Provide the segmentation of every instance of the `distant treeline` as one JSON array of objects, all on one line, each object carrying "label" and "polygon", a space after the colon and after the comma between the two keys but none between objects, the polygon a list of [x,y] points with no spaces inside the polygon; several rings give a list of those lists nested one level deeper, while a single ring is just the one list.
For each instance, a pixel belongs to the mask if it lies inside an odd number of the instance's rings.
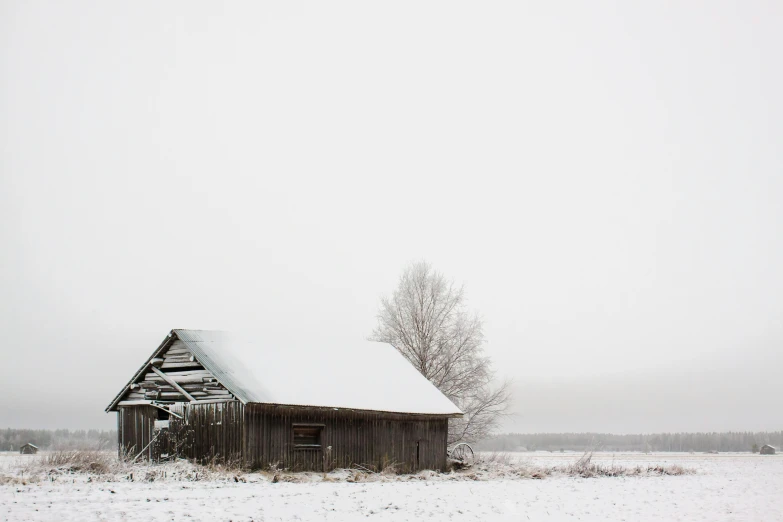
[{"label": "distant treeline", "polygon": [[513,433],[496,435],[478,443],[475,448],[484,451],[583,451],[591,449],[602,451],[663,451],[704,452],[716,451],[721,452],[750,452],[765,444],[770,444],[779,448],[783,447],[783,431],[777,432],[668,433],[624,435],[593,433],[546,433],[524,434]]},{"label": "distant treeline", "polygon": [[0,430],[0,451],[16,451],[24,444],[31,443],[42,449],[91,449],[108,448],[117,443],[117,432],[113,430],[71,430],[65,429],[51,430],[9,429]]}]

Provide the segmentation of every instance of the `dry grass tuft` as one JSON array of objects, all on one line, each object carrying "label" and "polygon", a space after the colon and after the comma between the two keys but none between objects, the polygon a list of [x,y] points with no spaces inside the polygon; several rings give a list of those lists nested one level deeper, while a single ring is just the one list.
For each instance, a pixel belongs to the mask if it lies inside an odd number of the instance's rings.
[{"label": "dry grass tuft", "polygon": [[399,464],[395,462],[388,462],[383,468],[380,473],[383,475],[398,475],[402,473]]},{"label": "dry grass tuft", "polygon": [[587,452],[574,463],[570,465],[552,468],[553,470],[567,475],[585,478],[602,477],[641,476],[659,475],[674,476],[690,474],[695,473],[695,470],[678,465],[655,465],[626,467],[617,465],[613,463],[609,465],[597,464],[592,462],[593,452]]},{"label": "dry grass tuft", "polygon": [[119,458],[115,452],[91,450],[67,450],[43,453],[32,459],[27,459],[10,473],[0,474],[0,482],[15,483],[19,480],[30,482],[45,480],[55,481],[64,476],[80,475],[88,481],[120,481],[143,482],[168,481],[206,481],[247,482],[245,472],[239,467],[237,462],[222,462],[214,460],[201,465],[184,460],[179,460],[160,463],[151,463],[144,461],[133,462],[127,459]]},{"label": "dry grass tuft", "polygon": [[492,464],[509,466],[513,464],[514,460],[515,460],[510,453],[506,452],[500,452],[496,451],[491,453],[480,453],[477,462],[483,464]]},{"label": "dry grass tuft", "polygon": [[4,475],[0,474],[0,486],[7,485],[26,485],[30,483],[38,482],[41,480],[38,478],[19,476],[12,476]]},{"label": "dry grass tuft", "polygon": [[82,472],[100,475],[118,471],[122,464],[118,459],[107,452],[92,450],[65,450],[61,451],[55,451],[44,455],[37,461],[30,462],[32,465],[44,470],[51,472],[69,473]]},{"label": "dry grass tuft", "polygon": [[317,472],[296,472],[281,468],[277,462],[266,469],[253,472],[243,469],[238,461],[223,462],[216,459],[200,464],[179,460],[160,463],[132,462],[117,457],[115,452],[91,450],[67,450],[42,453],[34,458],[20,460],[18,465],[0,473],[0,485],[22,485],[42,481],[73,480],[112,482],[119,481],[142,482],[179,482],[210,481],[234,483],[261,482],[286,482],[291,483],[314,482],[347,482],[352,483],[414,481],[476,481],[542,479],[552,476],[566,476],[583,478],[673,476],[693,474],[695,470],[675,464],[626,465],[595,463],[592,452],[587,452],[573,463],[561,465],[541,465],[501,452],[477,455],[475,466],[466,469],[441,472],[426,470],[410,474],[402,473],[398,463],[389,462],[379,471],[357,464],[348,469],[338,469],[327,473]]}]

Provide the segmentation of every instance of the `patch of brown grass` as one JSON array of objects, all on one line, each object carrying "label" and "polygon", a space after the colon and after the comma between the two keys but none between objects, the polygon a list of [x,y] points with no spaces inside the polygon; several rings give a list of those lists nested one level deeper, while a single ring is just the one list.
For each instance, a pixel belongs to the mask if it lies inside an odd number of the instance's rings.
[{"label": "patch of brown grass", "polygon": [[481,463],[488,464],[494,464],[511,465],[514,460],[509,452],[504,452],[496,451],[491,453],[483,453],[479,454],[477,461]]},{"label": "patch of brown grass", "polygon": [[66,472],[72,473],[77,472],[81,472],[101,475],[117,471],[120,463],[117,458],[110,453],[102,451],[92,450],[62,450],[45,454],[42,457],[32,464],[40,469],[51,471]]},{"label": "patch of brown grass", "polygon": [[626,467],[617,465],[613,463],[609,465],[592,463],[593,452],[587,452],[574,463],[570,465],[555,467],[553,471],[572,476],[585,478],[604,477],[637,476],[648,476],[652,475],[671,476],[676,476],[696,473],[695,470],[678,465],[663,465],[659,464],[655,465]]}]

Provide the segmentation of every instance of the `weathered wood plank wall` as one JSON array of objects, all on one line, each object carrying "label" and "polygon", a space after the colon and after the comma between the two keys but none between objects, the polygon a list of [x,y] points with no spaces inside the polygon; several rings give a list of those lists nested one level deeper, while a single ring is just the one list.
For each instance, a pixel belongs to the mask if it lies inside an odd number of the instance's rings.
[{"label": "weathered wood plank wall", "polygon": [[[321,471],[358,465],[379,471],[392,464],[404,472],[426,469],[444,470],[446,463],[448,420],[443,417],[410,415],[342,410],[251,404],[244,406],[238,401],[207,404],[179,403],[173,409],[184,418],[170,417],[168,427],[142,457],[156,459],[163,455],[177,455],[197,461],[239,461],[246,467],[267,469],[270,465],[297,471]],[[150,406],[120,407],[118,423],[121,452],[135,457],[155,436],[154,423],[159,414],[157,408]],[[294,424],[321,425],[320,448],[296,448],[293,439]]]},{"label": "weathered wood plank wall", "polygon": [[[154,423],[158,416],[156,407],[151,406],[133,406],[129,407],[120,407],[118,413],[118,428],[119,448],[120,456],[124,455],[134,457],[152,441],[153,433]],[[151,445],[142,457],[149,458],[151,454]]]},{"label": "weathered wood plank wall", "polygon": [[209,404],[183,404],[181,410],[184,418],[180,420],[172,416],[169,423],[169,431],[168,438],[173,442],[164,451],[168,453],[175,453],[179,451],[180,455],[190,459],[202,462],[214,460],[223,462],[230,461],[240,461],[242,453],[243,419],[244,406],[238,401]]},{"label": "weathered wood plank wall", "polygon": [[[247,466],[261,468],[276,465],[294,470],[324,471],[357,464],[379,471],[392,463],[405,472],[423,469],[445,469],[448,422],[447,418],[328,409],[316,409],[250,404],[244,407],[244,459]],[[323,424],[320,449],[295,448],[293,440],[293,424]]]}]

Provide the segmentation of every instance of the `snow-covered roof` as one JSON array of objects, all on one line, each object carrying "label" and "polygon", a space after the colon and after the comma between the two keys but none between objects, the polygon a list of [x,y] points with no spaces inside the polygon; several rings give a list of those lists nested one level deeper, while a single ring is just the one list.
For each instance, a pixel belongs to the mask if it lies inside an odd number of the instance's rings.
[{"label": "snow-covered roof", "polygon": [[324,346],[305,345],[293,340],[285,346],[270,345],[253,335],[216,331],[174,329],[171,334],[182,340],[196,358],[217,380],[243,403],[255,403],[340,408],[401,413],[460,416],[462,411],[424,377],[391,345],[363,340],[355,343]]},{"label": "snow-covered roof", "polygon": [[37,446],[31,443],[27,443],[23,445],[22,446],[22,447],[26,447],[27,446],[37,449],[40,449]]}]

